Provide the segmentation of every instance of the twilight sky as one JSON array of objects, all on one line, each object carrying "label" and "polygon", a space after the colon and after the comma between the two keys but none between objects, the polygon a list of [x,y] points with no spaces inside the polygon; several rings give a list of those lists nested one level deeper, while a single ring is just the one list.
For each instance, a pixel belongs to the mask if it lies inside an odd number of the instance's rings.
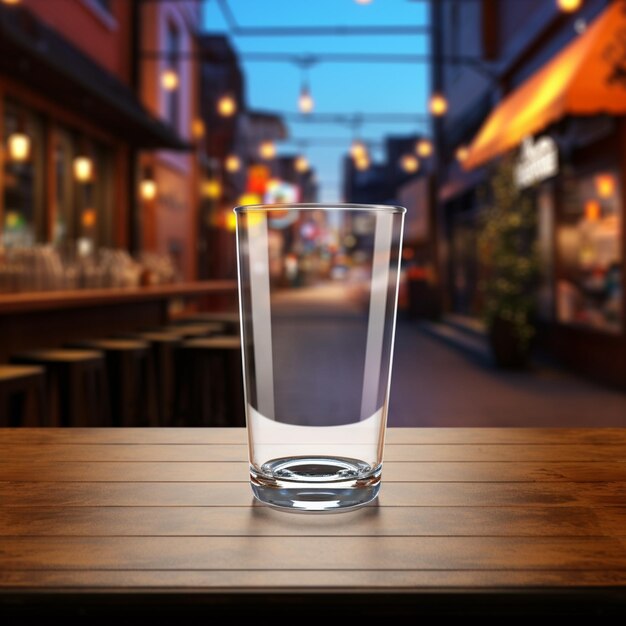
[{"label": "twilight sky", "polygon": [[[427,64],[380,64],[328,63],[321,62],[309,70],[309,82],[316,105],[315,112],[323,113],[388,112],[422,114],[426,112],[429,87],[429,73]],[[406,0],[373,0],[369,5],[361,5],[352,0],[227,0],[239,26],[297,26],[422,25],[428,22],[428,7],[426,2]],[[299,55],[322,53],[356,53],[415,54],[428,53],[429,47],[427,34],[382,36],[266,37],[235,37],[232,43],[239,52],[282,52]],[[286,154],[305,152],[316,171],[320,185],[320,201],[333,202],[341,199],[341,160],[352,139],[353,129],[341,125],[312,123],[304,120],[288,123],[290,137],[295,141],[279,146],[279,152]],[[243,61],[242,66],[245,73],[248,107],[279,112],[296,112],[303,71],[296,64]],[[388,134],[410,134],[424,129],[423,125],[402,123],[365,123],[360,131],[363,138],[379,141]],[[207,31],[224,33],[229,30],[216,0],[207,0],[204,5],[204,23]],[[346,139],[343,145],[322,145],[311,142],[304,150],[296,140],[317,137]],[[374,158],[380,158],[380,151],[374,151]]]}]

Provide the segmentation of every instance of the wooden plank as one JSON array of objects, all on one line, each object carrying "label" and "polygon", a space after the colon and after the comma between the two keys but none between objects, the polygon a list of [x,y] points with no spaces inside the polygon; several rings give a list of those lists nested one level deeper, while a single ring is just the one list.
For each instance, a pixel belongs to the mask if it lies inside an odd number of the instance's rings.
[{"label": "wooden plank", "polygon": [[[249,480],[248,465],[240,462],[169,462],[165,463],[147,462],[53,462],[38,461],[0,464],[0,481],[23,482],[162,482],[245,482]],[[404,483],[426,482],[588,482],[626,481],[626,462],[591,463],[513,463],[465,462],[457,463],[435,462],[386,462],[383,471],[383,481]]]},{"label": "wooden plank", "polygon": [[252,588],[261,591],[271,589],[293,590],[300,589],[315,593],[325,590],[349,589],[366,593],[378,589],[403,590],[436,589],[470,589],[481,590],[488,589],[552,587],[577,587],[614,586],[626,584],[626,570],[616,570],[486,570],[441,571],[433,570],[368,570],[348,571],[326,570],[271,570],[253,571],[212,570],[208,571],[128,570],[111,569],[106,571],[82,570],[0,570],[0,585],[7,589],[93,589],[154,589],[158,591],[177,589],[194,594],[209,589],[231,592]]},{"label": "wooden plank", "polygon": [[[23,441],[18,443],[0,443],[0,466],[4,463],[47,461],[52,462],[82,461],[183,462],[228,461],[246,461],[248,457],[247,443],[192,444],[91,444],[75,445],[63,443],[47,443],[34,445],[30,442]],[[459,445],[407,444],[388,444],[385,449],[385,461],[466,462],[571,462],[587,464],[593,462],[626,462],[626,445],[566,444],[529,445],[521,444],[511,444],[504,446],[496,446],[480,444]]]},{"label": "wooden plank", "polygon": [[573,507],[369,507],[340,515],[326,516],[299,516],[296,520],[290,515],[265,507],[257,507],[251,515],[237,507],[131,507],[5,507],[0,509],[0,536],[314,536],[556,536],[626,536],[626,507],[605,508],[599,513],[591,508]]},{"label": "wooden plank", "polygon": [[[386,443],[393,445],[422,444],[445,445],[458,445],[479,444],[495,446],[514,444],[541,445],[552,444],[569,444],[626,445],[626,428],[573,429],[569,428],[391,428],[387,430]],[[12,444],[23,442],[29,445],[37,445],[43,443],[64,443],[70,445],[122,443],[131,444],[246,444],[246,429],[234,428],[123,428],[112,429],[73,428],[69,429],[1,429],[0,441]]]},{"label": "wooden plank", "polygon": [[455,570],[472,569],[479,570],[500,569],[505,570],[560,569],[609,570],[626,569],[626,545],[618,538],[561,537],[557,538],[463,537],[343,537],[4,537],[0,554],[0,569],[83,569],[92,570],[111,569],[204,570],[295,569],[308,570],[411,569]]},{"label": "wooden plank", "polygon": [[[243,482],[227,483],[152,483],[105,483],[83,482],[66,483],[6,482],[0,484],[0,502],[5,506],[196,506],[250,506],[254,501],[249,485]],[[535,483],[398,483],[383,481],[380,496],[374,506],[592,506],[623,506],[626,502],[626,483],[616,482],[608,484],[555,482]]]}]

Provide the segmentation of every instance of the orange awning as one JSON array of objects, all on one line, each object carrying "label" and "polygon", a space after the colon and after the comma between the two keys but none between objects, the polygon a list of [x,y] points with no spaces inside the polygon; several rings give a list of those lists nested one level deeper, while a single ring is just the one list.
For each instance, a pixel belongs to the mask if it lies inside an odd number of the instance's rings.
[{"label": "orange awning", "polygon": [[466,169],[472,169],[519,145],[525,137],[533,135],[566,115],[626,114],[626,2],[619,0],[610,6],[578,37],[522,85],[505,98],[492,112],[477,134],[469,148],[469,155],[462,165]]}]

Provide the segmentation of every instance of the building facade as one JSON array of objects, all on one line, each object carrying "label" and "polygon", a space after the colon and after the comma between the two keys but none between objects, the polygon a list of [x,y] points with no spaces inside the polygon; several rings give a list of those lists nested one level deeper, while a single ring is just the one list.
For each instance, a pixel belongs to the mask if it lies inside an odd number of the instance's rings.
[{"label": "building facade", "polygon": [[438,265],[444,310],[477,317],[482,309],[477,239],[484,200],[480,190],[489,182],[500,159],[513,159],[518,190],[532,201],[536,214],[536,232],[540,269],[537,316],[545,344],[572,367],[600,380],[626,386],[626,322],[624,302],[624,197],[626,91],[622,77],[626,50],[621,34],[626,23],[623,3],[600,0],[586,0],[577,12],[562,12],[557,2],[496,0],[466,3],[454,1],[431,3],[433,30],[433,90],[444,94],[450,105],[446,115],[436,120]]}]

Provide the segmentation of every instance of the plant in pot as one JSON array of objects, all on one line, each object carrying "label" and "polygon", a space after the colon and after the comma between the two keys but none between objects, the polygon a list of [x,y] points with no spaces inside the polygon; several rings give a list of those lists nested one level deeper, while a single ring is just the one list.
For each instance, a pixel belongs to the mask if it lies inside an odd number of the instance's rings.
[{"label": "plant in pot", "polygon": [[533,205],[529,197],[518,189],[515,181],[513,159],[504,159],[498,165],[486,191],[479,238],[479,252],[485,276],[481,282],[484,299],[484,314],[490,345],[496,365],[508,368],[522,368],[528,365],[531,340],[535,333],[533,320],[535,307],[538,272],[538,260],[536,250],[536,219]]}]

